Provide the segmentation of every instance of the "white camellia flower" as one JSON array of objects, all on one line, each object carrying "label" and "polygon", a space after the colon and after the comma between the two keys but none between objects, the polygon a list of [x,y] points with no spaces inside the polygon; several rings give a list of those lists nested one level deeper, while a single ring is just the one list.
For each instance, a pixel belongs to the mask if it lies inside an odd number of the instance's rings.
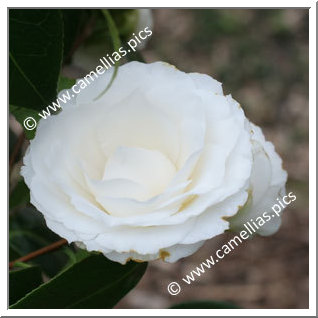
[{"label": "white camellia flower", "polygon": [[[224,96],[220,83],[208,76],[196,73],[185,74],[168,64],[160,62],[149,64],[132,62],[119,67],[117,77],[108,91],[102,97],[97,98],[109,83],[113,70],[107,71],[67,104],[59,114],[40,121],[35,138],[31,142],[24,160],[22,174],[31,191],[31,202],[44,216],[49,228],[70,242],[75,242],[90,251],[100,251],[109,259],[122,263],[132,259],[138,261],[147,261],[161,258],[170,263],[196,252],[206,240],[222,233],[230,227],[229,220],[234,219],[231,228],[240,228],[244,222],[268,209],[284,191],[287,176],[281,165],[281,160],[274,150],[273,145],[265,140],[260,129],[249,122],[240,106],[230,95]],[[279,216],[262,227],[260,234],[267,235],[276,231],[279,224]]]}]

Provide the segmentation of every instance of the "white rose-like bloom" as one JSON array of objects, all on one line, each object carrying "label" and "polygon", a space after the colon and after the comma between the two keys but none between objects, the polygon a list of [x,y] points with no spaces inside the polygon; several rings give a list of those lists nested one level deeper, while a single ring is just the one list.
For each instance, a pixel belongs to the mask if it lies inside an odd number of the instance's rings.
[{"label": "white rose-like bloom", "polygon": [[[113,70],[107,71],[67,104],[59,114],[40,121],[35,138],[31,142],[24,160],[22,174],[31,192],[31,202],[44,216],[49,228],[70,242],[75,242],[90,251],[100,251],[109,259],[122,263],[129,260],[146,261],[161,258],[169,262],[174,262],[197,251],[205,241],[229,229],[229,218],[235,215],[233,226],[239,228],[247,218],[253,217],[269,208],[284,191],[287,173],[281,168],[281,160],[274,150],[273,145],[265,140],[260,129],[249,122],[240,106],[230,95],[224,97],[220,83],[208,76],[196,73],[185,74],[168,64],[160,62],[149,64],[131,62],[120,67],[116,78],[109,90],[101,98],[95,100],[109,83]],[[279,218],[277,217],[263,226],[261,234],[267,235],[276,231]],[[243,207],[245,213],[237,213]]]}]

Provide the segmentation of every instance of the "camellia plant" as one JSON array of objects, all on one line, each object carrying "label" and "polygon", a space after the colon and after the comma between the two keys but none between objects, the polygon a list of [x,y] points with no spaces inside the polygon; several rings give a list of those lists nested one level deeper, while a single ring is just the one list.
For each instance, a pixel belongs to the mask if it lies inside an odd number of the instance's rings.
[{"label": "camellia plant", "polygon": [[[246,221],[253,220],[260,225],[257,234],[266,236],[276,232],[281,220],[278,216],[267,223],[262,214],[285,195],[286,172],[282,168],[282,163],[272,144],[265,140],[261,129],[247,119],[241,106],[229,95],[224,95],[221,84],[210,76],[197,73],[186,73],[165,62],[144,63],[139,51],[126,55],[122,66],[115,65],[108,70],[100,69],[102,73],[74,97],[73,84],[83,82],[85,77],[73,79],[62,76],[62,68],[73,60],[89,73],[94,57],[93,52],[117,51],[121,44],[152,22],[150,10],[13,10],[9,11],[10,25],[9,43],[10,55],[10,112],[24,128],[11,153],[10,200],[10,308],[111,308],[139,282],[146,270],[148,261],[161,259],[166,262],[175,262],[196,252],[206,241],[228,230],[239,232]],[[72,96],[53,114],[36,122],[36,130],[26,126],[26,118],[39,118],[38,113],[61,96]],[[24,154],[20,149],[25,137],[30,141]],[[220,308],[218,304],[211,302],[209,308]],[[23,157],[22,167],[17,164],[19,157]]]}]

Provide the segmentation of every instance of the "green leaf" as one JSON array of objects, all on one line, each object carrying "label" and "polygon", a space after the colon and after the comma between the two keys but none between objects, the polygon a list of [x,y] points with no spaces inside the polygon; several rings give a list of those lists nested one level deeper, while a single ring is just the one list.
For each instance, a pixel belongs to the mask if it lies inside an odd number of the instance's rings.
[{"label": "green leaf", "polygon": [[63,43],[63,23],[61,14],[59,10],[45,9],[9,9],[9,103],[16,106],[40,110],[47,106],[56,96],[57,83],[62,61]]},{"label": "green leaf", "polygon": [[[16,119],[22,126],[24,130],[26,136],[29,140],[33,139],[35,135],[36,127],[32,130],[29,130],[25,128],[24,121],[27,119],[25,118],[32,117],[34,120],[36,126],[38,124],[36,123],[40,120],[40,116],[39,116],[37,111],[23,107],[16,106],[10,104],[9,107],[9,112],[13,114]],[[32,123],[32,119],[30,123],[31,125]]]},{"label": "green leaf", "polygon": [[77,248],[76,252],[70,249],[66,249],[64,250],[65,254],[69,257],[68,262],[65,266],[65,269],[74,265],[78,262],[87,257],[90,255],[90,251],[89,253],[88,251],[83,249]]},{"label": "green leaf", "polygon": [[27,267],[22,269],[14,270],[9,272],[9,305],[13,304],[42,283],[42,278],[40,268],[37,266]]},{"label": "green leaf", "polygon": [[74,79],[68,78],[61,76],[60,76],[58,84],[58,92],[59,92],[64,89],[68,89],[72,87],[76,82],[76,80]]},{"label": "green leaf", "polygon": [[[10,247],[20,255],[26,255],[39,249],[43,247],[47,246],[52,243],[44,237],[40,236],[40,235],[29,230],[22,230],[20,231],[16,230],[10,232],[9,236],[10,242],[9,241]],[[46,254],[40,255],[33,259],[27,263],[40,265],[43,271],[47,276],[52,277],[63,269],[68,260],[68,258],[63,249],[59,249]]]},{"label": "green leaf", "polygon": [[147,263],[140,263],[130,262],[124,265],[110,261],[101,254],[91,253],[90,255],[64,271],[55,277],[50,282],[45,283],[9,308],[15,309],[22,308],[47,308],[53,309],[64,308],[78,308],[82,309],[92,308],[96,309],[111,308],[137,284],[143,275],[147,267]]},{"label": "green leaf", "polygon": [[[41,118],[38,114],[38,113],[39,112],[32,109],[9,104],[9,109],[12,114],[16,119],[22,126],[24,129],[26,137],[30,140],[34,138],[36,129],[36,126]],[[75,84],[76,80],[60,76],[58,81],[58,85],[57,90],[59,93],[61,90],[70,88]],[[26,129],[24,120],[25,121],[27,117],[31,117],[35,120],[33,121],[31,120],[30,124],[36,123],[35,124],[34,130],[30,130]],[[48,105],[43,105],[43,110],[46,106]]]},{"label": "green leaf", "polygon": [[9,207],[10,211],[11,209],[23,204],[24,204],[30,200],[30,193],[29,189],[24,182],[24,181],[22,178],[17,184],[10,195],[9,200]]},{"label": "green leaf", "polygon": [[[11,214],[9,220],[9,246],[17,253],[21,256],[26,255],[34,251],[51,244],[61,239],[58,235],[49,230],[41,213],[31,207],[26,207],[28,208],[21,209]],[[58,273],[64,267],[68,260],[68,256],[64,252],[65,249],[69,249],[72,247],[64,247],[64,248],[44,254],[33,259],[28,263],[40,265],[43,271],[47,276],[52,277]]]},{"label": "green leaf", "polygon": [[235,309],[239,308],[239,307],[232,303],[220,301],[200,300],[196,301],[193,301],[185,302],[178,304],[172,306],[171,309]]}]

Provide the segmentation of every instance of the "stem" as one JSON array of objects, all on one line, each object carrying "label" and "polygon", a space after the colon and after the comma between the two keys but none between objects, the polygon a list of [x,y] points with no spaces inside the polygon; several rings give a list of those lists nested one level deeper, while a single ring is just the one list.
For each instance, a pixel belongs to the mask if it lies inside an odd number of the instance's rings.
[{"label": "stem", "polygon": [[25,262],[30,260],[36,257],[44,254],[57,249],[64,245],[68,244],[67,240],[63,239],[60,240],[47,246],[30,253],[15,260],[9,263],[9,268],[12,268],[16,262]]}]

